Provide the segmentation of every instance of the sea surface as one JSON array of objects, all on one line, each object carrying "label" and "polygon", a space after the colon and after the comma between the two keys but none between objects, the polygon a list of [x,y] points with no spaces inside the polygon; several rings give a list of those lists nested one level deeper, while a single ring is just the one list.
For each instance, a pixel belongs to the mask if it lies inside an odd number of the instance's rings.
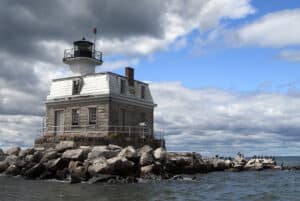
[{"label": "sea surface", "polygon": [[[184,201],[189,200],[193,201],[206,200],[223,200],[268,201],[278,200],[287,201],[300,201],[300,171],[270,171],[252,172],[240,172],[236,173],[228,172],[216,172],[198,175],[200,181],[165,181],[145,183],[129,184],[71,184],[55,181],[38,181],[28,180],[18,177],[14,177],[0,176],[0,201],[120,201],[124,200],[131,201],[162,201],[167,200]],[[300,157],[283,157],[277,158],[278,164],[284,161],[284,165],[300,165]]]}]

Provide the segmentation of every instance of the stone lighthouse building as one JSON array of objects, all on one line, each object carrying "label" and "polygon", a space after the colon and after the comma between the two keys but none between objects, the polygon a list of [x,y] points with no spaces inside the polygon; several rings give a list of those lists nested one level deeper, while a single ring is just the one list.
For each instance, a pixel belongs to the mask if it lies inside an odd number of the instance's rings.
[{"label": "stone lighthouse building", "polygon": [[95,44],[84,39],[73,42],[73,48],[65,50],[63,60],[64,64],[68,64],[73,74],[71,77],[59,78],[52,81],[49,94],[46,99],[46,106],[45,127],[43,130],[43,135],[35,140],[35,146],[51,146],[63,140],[72,140],[78,145],[92,145],[115,144],[123,146],[131,145],[138,147],[147,144],[154,146],[160,146],[164,144],[163,140],[155,139],[153,128],[153,112],[155,107],[148,84],[134,79],[134,69],[130,67],[125,67],[125,75],[120,75],[110,72],[95,73],[95,67],[103,63],[101,52],[95,50]]}]

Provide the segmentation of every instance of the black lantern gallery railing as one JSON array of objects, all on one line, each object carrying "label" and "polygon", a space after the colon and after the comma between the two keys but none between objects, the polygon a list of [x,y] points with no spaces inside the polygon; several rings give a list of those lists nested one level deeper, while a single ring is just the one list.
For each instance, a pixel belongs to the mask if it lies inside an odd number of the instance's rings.
[{"label": "black lantern gallery railing", "polygon": [[63,59],[64,61],[70,59],[80,57],[86,57],[98,60],[102,63],[102,52],[94,50],[82,50],[78,49],[74,51],[74,48],[70,49],[66,49],[64,52],[64,57]]}]

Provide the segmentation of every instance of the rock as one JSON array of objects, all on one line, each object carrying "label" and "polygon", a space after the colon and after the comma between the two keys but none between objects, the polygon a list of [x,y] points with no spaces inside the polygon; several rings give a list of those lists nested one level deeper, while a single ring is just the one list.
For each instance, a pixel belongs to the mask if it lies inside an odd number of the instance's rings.
[{"label": "rock", "polygon": [[4,161],[6,158],[7,156],[8,155],[4,153],[2,149],[0,149],[0,161]]},{"label": "rock", "polygon": [[103,157],[99,157],[97,158],[93,160],[92,160],[91,164],[88,168],[88,172],[93,176],[96,176],[100,174],[106,174],[108,171],[108,164],[105,158]]},{"label": "rock", "polygon": [[5,160],[9,165],[12,165],[16,163],[18,158],[16,155],[8,155]]},{"label": "rock", "polygon": [[65,169],[60,169],[56,171],[56,173],[55,178],[59,180],[65,180],[67,178],[68,174],[68,168],[63,168]]},{"label": "rock", "polygon": [[225,160],[217,158],[215,159],[213,159],[213,163],[214,169],[218,171],[222,171],[226,169],[227,167],[226,162],[225,164]]},{"label": "rock", "polygon": [[109,149],[109,147],[107,146],[96,146],[94,147],[93,147],[91,152],[88,154],[88,158],[89,160],[99,157],[111,158],[117,156],[117,154],[120,152],[115,150]]},{"label": "rock", "polygon": [[13,147],[8,149],[4,152],[8,155],[14,155],[18,156],[19,153],[21,149],[19,148],[21,147]]},{"label": "rock", "polygon": [[36,151],[32,148],[26,148],[28,149],[24,149],[19,152],[19,157],[22,158],[23,158],[30,154],[34,154],[34,151]]},{"label": "rock", "polygon": [[82,149],[70,149],[72,150],[67,150],[62,154],[62,158],[74,160],[83,160],[84,156],[83,158],[84,155],[82,154],[84,153]]},{"label": "rock", "polygon": [[15,176],[20,174],[20,170],[18,169],[16,165],[13,164],[11,165],[6,169],[5,174],[11,175]]},{"label": "rock", "polygon": [[162,162],[166,160],[167,156],[167,154],[165,150],[166,149],[164,149],[160,147],[160,148],[155,149],[153,153],[155,159]]},{"label": "rock", "polygon": [[45,166],[43,164],[39,163],[35,165],[31,168],[25,172],[25,177],[29,179],[34,179],[38,177],[42,174],[45,169]]},{"label": "rock", "polygon": [[228,159],[224,161],[225,165],[225,169],[228,169],[234,167],[234,165],[233,161],[232,161]]},{"label": "rock", "polygon": [[0,173],[4,172],[9,166],[9,164],[5,161],[0,161]]},{"label": "rock", "polygon": [[144,146],[138,149],[137,152],[138,156],[141,157],[142,153],[151,153],[152,155],[153,149],[148,145],[144,145]]},{"label": "rock", "polygon": [[186,174],[203,173],[208,171],[207,166],[202,159],[201,155],[196,153],[167,153],[167,159],[165,163],[165,167],[167,172],[173,174]]},{"label": "rock", "polygon": [[110,174],[117,175],[126,176],[136,174],[136,172],[134,162],[128,160],[124,157],[120,157],[118,156],[107,160],[108,167],[108,171]]},{"label": "rock", "polygon": [[78,161],[71,161],[69,164],[68,169],[72,179],[78,178],[81,182],[81,180],[87,180],[88,178],[88,165],[89,164]]},{"label": "rock", "polygon": [[129,146],[121,150],[119,154],[117,155],[120,157],[124,157],[128,159],[129,160],[134,161],[138,161],[138,158],[136,150],[133,148],[135,147]]},{"label": "rock", "polygon": [[68,149],[72,149],[76,146],[75,145],[74,141],[61,141],[56,145],[55,149],[59,152],[63,152]]},{"label": "rock", "polygon": [[41,151],[35,151],[35,152],[32,157],[31,160],[31,162],[38,163],[40,162],[43,156],[43,152]]},{"label": "rock", "polygon": [[43,156],[41,160],[41,163],[43,163],[49,160],[56,159],[58,156],[58,154],[56,150],[50,150],[52,151],[47,151]]},{"label": "rock", "polygon": [[104,183],[108,182],[110,179],[113,179],[117,177],[113,175],[104,174],[100,174],[95,177],[92,177],[88,182],[89,184]]},{"label": "rock", "polygon": [[108,149],[116,151],[118,151],[118,152],[122,150],[122,147],[121,147],[117,145],[109,144],[108,147]]},{"label": "rock", "polygon": [[54,159],[47,161],[48,162],[44,163],[44,167],[45,166],[47,170],[54,171],[61,170],[68,167],[69,163],[69,160],[68,159],[56,158],[58,159]]},{"label": "rock", "polygon": [[160,174],[162,170],[161,168],[162,167],[156,164],[152,164],[150,165],[149,165],[141,167],[141,176],[149,175],[153,174],[156,175]]},{"label": "rock", "polygon": [[154,159],[152,153],[150,152],[143,152],[140,158],[140,162],[139,162],[141,166],[145,166],[150,165],[154,163]]}]

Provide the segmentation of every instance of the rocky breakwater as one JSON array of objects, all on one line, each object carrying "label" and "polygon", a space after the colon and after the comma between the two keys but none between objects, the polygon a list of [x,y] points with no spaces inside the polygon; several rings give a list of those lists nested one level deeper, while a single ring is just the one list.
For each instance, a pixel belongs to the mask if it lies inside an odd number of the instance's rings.
[{"label": "rocky breakwater", "polygon": [[141,179],[153,179],[157,180],[164,179],[174,179],[182,178],[177,175],[188,174],[205,173],[213,171],[234,170],[248,170],[252,169],[259,170],[266,168],[275,168],[275,163],[258,160],[247,160],[240,154],[234,159],[226,159],[217,157],[204,160],[200,154],[196,153],[177,153],[167,152],[162,148],[152,149],[150,146],[146,145],[138,149],[133,148],[132,146],[122,147],[114,145],[102,146],[86,146],[76,147],[73,141],[62,141],[53,148],[46,149],[42,148],[29,148],[21,150],[20,148],[16,147],[3,151],[0,148],[0,173],[13,176],[20,175],[28,179],[49,179],[66,180],[72,183],[86,182],[93,183],[127,183],[136,182]]}]

